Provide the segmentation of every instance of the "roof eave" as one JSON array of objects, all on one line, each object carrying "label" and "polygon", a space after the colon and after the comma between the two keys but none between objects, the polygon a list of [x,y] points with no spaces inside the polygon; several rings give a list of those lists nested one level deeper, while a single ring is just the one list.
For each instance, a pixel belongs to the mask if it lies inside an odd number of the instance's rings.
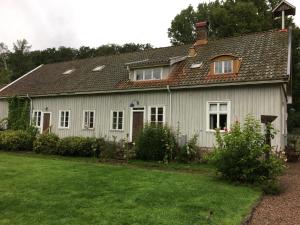
[{"label": "roof eave", "polygon": [[[156,91],[167,90],[167,86],[169,86],[169,88],[173,90],[194,89],[203,88],[216,87],[237,86],[253,85],[272,84],[279,84],[286,83],[289,81],[286,79],[278,79],[276,80],[271,80],[253,81],[233,82],[223,83],[219,83],[203,84],[197,85],[175,86],[171,87],[173,86],[166,85],[166,87],[151,88],[147,88],[125,89],[120,89],[104,91],[99,91],[79,92],[75,92],[57,93],[41,95],[27,95],[29,94],[18,95],[21,97],[25,97],[29,96],[34,98],[34,97],[38,98],[39,97],[50,97],[69,96],[88,95],[101,94],[122,93],[141,92]],[[9,96],[0,96],[0,99],[5,99],[11,97]]]}]

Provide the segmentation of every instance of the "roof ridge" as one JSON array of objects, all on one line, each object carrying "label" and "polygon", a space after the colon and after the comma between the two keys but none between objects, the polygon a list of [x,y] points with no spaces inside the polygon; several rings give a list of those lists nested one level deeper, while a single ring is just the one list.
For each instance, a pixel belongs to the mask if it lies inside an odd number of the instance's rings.
[{"label": "roof ridge", "polygon": [[245,33],[232,36],[225,37],[212,39],[208,41],[214,41],[225,40],[229,39],[242,37],[246,36],[259,35],[257,34],[272,33],[278,32],[281,30],[279,29],[270,29],[272,30],[258,31],[249,33]]},{"label": "roof ridge", "polygon": [[[49,65],[67,63],[76,62],[87,61],[93,59],[98,59],[107,58],[124,56],[132,54],[143,53],[145,53],[157,50],[164,49],[180,47],[188,46],[194,44],[192,43],[188,44],[186,44],[170,46],[159,47],[148,49],[132,52],[121,53],[117,54],[107,55],[92,57],[87,58],[75,59],[64,61],[58,62],[46,63],[43,65]],[[215,38],[209,39],[209,42],[213,42],[217,41],[230,39],[242,37],[249,36],[266,33],[278,32],[280,30],[278,29],[272,29],[270,30],[260,31],[248,33],[239,34],[239,35],[225,37],[219,38]]]},{"label": "roof ridge", "polygon": [[119,53],[115,54],[99,56],[86,58],[76,59],[69,60],[58,62],[46,63],[43,65],[49,65],[65,63],[75,62],[79,62],[87,60],[95,59],[106,58],[116,57],[129,55],[132,54],[143,53],[157,50],[161,49],[174,48],[188,46],[193,44],[181,44],[183,45],[167,46],[154,48],[148,49],[132,52]]}]

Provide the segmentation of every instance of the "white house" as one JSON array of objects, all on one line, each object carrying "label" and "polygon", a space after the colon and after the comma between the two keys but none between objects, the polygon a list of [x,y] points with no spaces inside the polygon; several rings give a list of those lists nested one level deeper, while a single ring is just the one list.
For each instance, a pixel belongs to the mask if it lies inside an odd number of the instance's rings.
[{"label": "white house", "polygon": [[236,120],[243,121],[247,114],[252,114],[260,120],[261,115],[272,115],[277,117],[273,124],[278,132],[272,144],[280,148],[284,148],[287,131],[287,103],[290,98],[291,66],[291,32],[284,30],[275,30],[216,40],[208,40],[207,35],[207,22],[199,22],[197,26],[198,40],[194,44],[153,49],[144,51],[43,65],[36,68],[0,90],[0,119],[7,116],[8,112],[7,98],[15,95],[28,98],[31,102],[31,111],[34,124],[43,132],[52,131],[61,137],[68,136],[102,136],[134,139],[145,122],[167,124],[173,128],[190,137],[195,134],[199,135],[198,145],[205,147],[214,146],[214,128],[227,129]]}]

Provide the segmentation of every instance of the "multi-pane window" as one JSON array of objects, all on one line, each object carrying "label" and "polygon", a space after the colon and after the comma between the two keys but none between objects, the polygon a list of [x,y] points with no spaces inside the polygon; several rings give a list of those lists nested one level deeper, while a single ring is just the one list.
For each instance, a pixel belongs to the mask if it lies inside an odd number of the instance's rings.
[{"label": "multi-pane window", "polygon": [[156,68],[139,69],[135,70],[135,80],[158,80],[162,79],[162,68],[158,67]]},{"label": "multi-pane window", "polygon": [[111,129],[114,130],[123,130],[124,113],[123,111],[112,111],[112,116]]},{"label": "multi-pane window", "polygon": [[216,74],[232,73],[233,71],[233,60],[227,60],[225,61],[218,61],[214,62],[215,75]]},{"label": "multi-pane window", "polygon": [[209,102],[208,105],[208,130],[214,130],[218,128],[221,130],[226,130],[229,126],[229,118],[230,120],[229,109],[230,105],[229,102]]},{"label": "multi-pane window", "polygon": [[152,124],[159,124],[163,125],[165,120],[165,112],[164,107],[152,106],[154,107],[150,107],[149,111],[150,119],[149,117],[149,122]]},{"label": "multi-pane window", "polygon": [[70,124],[70,111],[68,110],[60,110],[59,113],[59,128],[69,128]]},{"label": "multi-pane window", "polygon": [[85,110],[83,114],[84,115],[83,122],[83,128],[86,129],[93,129],[94,127],[95,121],[94,123],[95,117],[95,111],[91,110]]},{"label": "multi-pane window", "polygon": [[32,124],[37,127],[41,127],[41,118],[42,112],[40,111],[34,111],[33,113],[33,117]]}]

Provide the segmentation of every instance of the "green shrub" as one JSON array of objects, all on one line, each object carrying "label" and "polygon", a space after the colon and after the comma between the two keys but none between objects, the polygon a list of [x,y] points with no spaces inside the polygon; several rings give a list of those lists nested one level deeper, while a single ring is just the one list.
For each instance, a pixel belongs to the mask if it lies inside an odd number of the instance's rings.
[{"label": "green shrub", "polygon": [[48,134],[42,134],[37,137],[33,144],[33,149],[36,153],[53,154],[57,154],[57,146],[59,141],[59,137],[55,134],[54,133],[50,133]]},{"label": "green shrub", "polygon": [[27,131],[19,130],[13,131],[15,130],[7,130],[9,131],[4,131],[0,132],[0,149],[2,150],[15,151],[31,151],[33,147],[33,142],[35,137],[31,133]]},{"label": "green shrub", "polygon": [[197,145],[198,136],[196,135],[194,135],[188,142],[187,144],[183,146],[178,148],[178,152],[176,158],[178,162],[182,162],[186,163],[191,162],[196,160],[199,149]]},{"label": "green shrub", "polygon": [[96,138],[86,137],[78,137],[74,136],[76,137],[67,137],[60,139],[59,143],[58,144],[58,153],[59,155],[68,156],[83,156],[81,157],[97,156],[99,149],[99,144],[97,139]]},{"label": "green shrub", "polygon": [[[249,183],[262,183],[268,180],[273,180],[282,173],[284,166],[283,162],[274,154],[272,152],[269,146],[265,144],[265,137],[262,133],[260,124],[253,116],[247,116],[244,124],[242,127],[238,121],[233,125],[230,131],[223,134],[223,136],[218,130],[216,133],[217,146],[215,148],[212,160],[218,171],[226,178],[232,181],[235,181]],[[270,157],[265,157],[266,152],[270,154]]]},{"label": "green shrub", "polygon": [[261,186],[264,193],[264,194],[269,195],[277,195],[281,193],[282,192],[282,188],[280,186],[279,182],[276,180],[268,180],[264,182],[263,182]]},{"label": "green shrub", "polygon": [[101,150],[99,158],[102,160],[107,160],[114,159],[118,158],[118,152],[122,151],[121,150],[121,148],[118,142],[117,143],[115,136],[112,141],[104,139],[103,145],[103,149]]},{"label": "green shrub", "polygon": [[99,158],[102,160],[106,161],[107,160],[126,160],[131,159],[135,156],[135,152],[133,150],[131,144],[126,140],[128,139],[122,139],[118,141],[117,142],[116,137],[113,137],[113,140],[103,139],[102,137],[101,146],[101,150]]},{"label": "green shrub", "polygon": [[8,101],[8,128],[14,130],[27,130],[30,125],[30,103],[28,98],[24,98],[15,96],[16,97],[9,98]]},{"label": "green shrub", "polygon": [[137,138],[135,148],[137,158],[143,160],[149,160],[168,161],[174,159],[175,155],[174,156],[176,146],[175,137],[171,129],[166,126],[156,125],[146,125],[142,131]]}]

